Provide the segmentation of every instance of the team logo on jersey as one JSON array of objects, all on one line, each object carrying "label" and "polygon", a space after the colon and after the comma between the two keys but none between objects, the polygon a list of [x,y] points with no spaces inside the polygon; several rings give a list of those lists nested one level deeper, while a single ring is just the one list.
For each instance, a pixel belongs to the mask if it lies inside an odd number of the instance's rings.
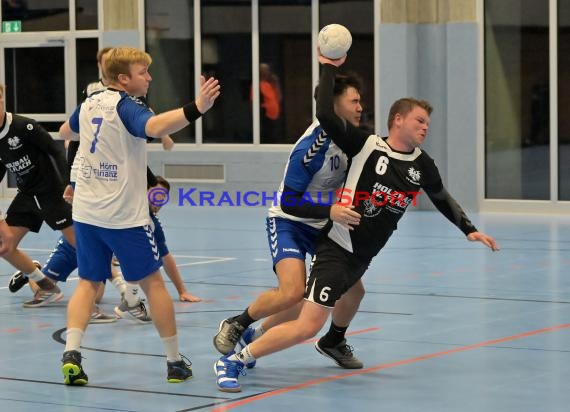
[{"label": "team logo on jersey", "polygon": [[364,208],[364,215],[367,217],[374,217],[378,215],[381,211],[382,207],[375,204],[371,199],[366,199],[363,204]]},{"label": "team logo on jersey", "polygon": [[10,150],[15,150],[21,147],[22,146],[20,138],[16,136],[15,136],[8,139],[8,143],[10,147]]},{"label": "team logo on jersey", "polygon": [[412,167],[411,166],[408,170],[409,179],[407,180],[410,181],[412,183],[417,185],[420,184],[421,172],[417,170]]},{"label": "team logo on jersey", "polygon": [[27,130],[31,130],[29,131],[33,130],[34,126],[30,123],[29,122],[26,126]]}]

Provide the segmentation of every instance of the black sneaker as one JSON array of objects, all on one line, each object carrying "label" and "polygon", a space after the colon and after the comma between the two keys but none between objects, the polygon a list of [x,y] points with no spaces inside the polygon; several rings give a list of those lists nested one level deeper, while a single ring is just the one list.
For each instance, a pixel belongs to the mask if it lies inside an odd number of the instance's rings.
[{"label": "black sneaker", "polygon": [[[29,282],[28,277],[24,275],[22,271],[17,271],[11,276],[8,287],[10,292],[14,293],[18,291]],[[33,262],[37,268],[41,270],[41,266],[40,262],[34,260]]]},{"label": "black sneaker", "polygon": [[88,378],[83,369],[81,365],[81,354],[77,351],[73,350],[64,352],[62,360],[62,372],[64,376],[64,384],[69,385],[86,385],[88,382]]},{"label": "black sneaker", "polygon": [[246,328],[231,318],[229,318],[221,321],[218,332],[213,339],[213,343],[215,347],[221,354],[226,355],[233,351],[240,338],[242,334]]},{"label": "black sneaker", "polygon": [[345,339],[340,342],[340,343],[333,347],[323,347],[321,344],[321,339],[315,343],[315,347],[318,352],[330,358],[336,362],[338,366],[347,369],[359,369],[363,368],[363,364],[358,358],[354,356],[353,352],[353,348],[347,344]]},{"label": "black sneaker", "polygon": [[184,381],[193,377],[193,375],[191,367],[192,363],[185,356],[181,355],[182,359],[179,361],[167,362],[167,378],[168,382],[173,383],[179,383]]}]

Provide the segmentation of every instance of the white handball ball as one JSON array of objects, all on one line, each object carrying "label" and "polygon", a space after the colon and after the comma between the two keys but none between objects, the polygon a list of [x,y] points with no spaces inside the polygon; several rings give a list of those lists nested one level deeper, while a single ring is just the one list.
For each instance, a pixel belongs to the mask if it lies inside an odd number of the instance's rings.
[{"label": "white handball ball", "polygon": [[339,24],[330,24],[321,29],[318,36],[318,44],[320,51],[323,56],[334,60],[343,57],[351,47],[352,41],[352,37],[350,31],[345,27]]}]

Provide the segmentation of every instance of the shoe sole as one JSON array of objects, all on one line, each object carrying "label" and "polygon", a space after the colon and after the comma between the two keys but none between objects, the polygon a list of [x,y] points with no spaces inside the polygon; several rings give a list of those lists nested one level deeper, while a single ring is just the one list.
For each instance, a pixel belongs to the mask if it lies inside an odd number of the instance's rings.
[{"label": "shoe sole", "polygon": [[171,378],[167,378],[167,381],[170,383],[181,383],[186,381],[192,379],[193,376],[189,376],[188,378],[184,379]]},{"label": "shoe sole", "polygon": [[132,315],[128,312],[124,312],[115,307],[114,309],[114,313],[120,318],[127,320],[133,321],[140,324],[152,324],[152,318],[147,321],[140,320],[140,319]]},{"label": "shoe sole", "polygon": [[117,318],[110,318],[106,319],[104,318],[91,318],[89,322],[89,324],[98,324],[113,323],[117,321]]},{"label": "shoe sole", "polygon": [[24,302],[23,307],[26,308],[38,308],[49,305],[50,304],[61,301],[65,295],[61,292],[54,296],[55,297],[48,300],[44,300],[44,301],[38,304],[33,304],[30,302]]},{"label": "shoe sole", "polygon": [[225,352],[220,349],[216,343],[216,339],[219,335],[222,329],[223,323],[228,319],[225,319],[221,321],[219,325],[218,332],[214,337],[213,340],[213,344],[216,349],[220,353],[225,356],[229,354],[233,349],[233,347],[229,350],[225,351]]},{"label": "shoe sole", "polygon": [[62,372],[64,376],[64,384],[69,385],[83,386],[87,384],[88,380],[83,378],[79,379],[72,379],[81,373],[81,368],[77,365],[71,363],[67,363],[62,366]]},{"label": "shoe sole", "polygon": [[[217,383],[216,385],[219,391],[231,393],[234,393],[241,392],[241,386],[239,386],[235,388],[226,388],[220,387]],[[214,373],[217,379],[217,367],[216,369],[217,360],[214,364]]]},{"label": "shoe sole", "polygon": [[329,358],[333,360],[338,366],[344,369],[362,369],[364,365],[359,365],[353,366],[345,365],[340,362],[332,356],[327,353],[322,349],[318,346],[318,342],[315,342],[314,346],[318,352],[324,356]]}]

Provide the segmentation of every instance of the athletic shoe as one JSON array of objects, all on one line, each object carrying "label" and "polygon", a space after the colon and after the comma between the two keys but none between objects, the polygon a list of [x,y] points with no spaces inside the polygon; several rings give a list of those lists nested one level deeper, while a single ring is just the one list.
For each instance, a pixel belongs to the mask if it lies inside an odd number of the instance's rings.
[{"label": "athletic shoe", "polygon": [[323,355],[328,357],[335,361],[337,364],[339,366],[346,369],[359,369],[363,368],[363,364],[358,358],[354,356],[352,347],[346,343],[346,339],[343,339],[340,343],[333,347],[322,347],[321,342],[322,338],[314,344],[317,351]]},{"label": "athletic shoe", "polygon": [[219,327],[218,333],[214,336],[213,341],[214,346],[221,354],[226,355],[233,351],[240,338],[242,334],[246,328],[240,324],[236,321],[229,318],[220,322]]},{"label": "athletic shoe", "polygon": [[[22,271],[17,271],[11,276],[8,287],[11,293],[15,293],[28,283],[29,281],[28,277],[24,275]],[[33,261],[33,262],[37,268],[41,270],[41,265],[39,261]]]},{"label": "athletic shoe", "polygon": [[109,315],[103,312],[99,307],[100,306],[96,306],[94,311],[91,315],[89,322],[91,324],[111,323],[117,321],[117,317],[113,315]]},{"label": "athletic shoe", "polygon": [[58,286],[54,285],[51,289],[47,290],[40,289],[35,293],[34,298],[30,300],[23,303],[23,307],[28,308],[36,308],[45,306],[49,304],[57,302],[63,299],[63,294]]},{"label": "athletic shoe", "polygon": [[224,356],[214,363],[214,372],[216,375],[217,379],[216,383],[219,390],[223,392],[241,392],[241,387],[238,381],[239,374],[245,375],[244,365],[240,360],[230,361],[227,356]]},{"label": "athletic shoe", "polygon": [[88,377],[85,373],[81,365],[81,360],[82,358],[80,352],[73,350],[64,352],[62,360],[62,372],[64,376],[64,384],[69,385],[86,385],[88,382]]},{"label": "athletic shoe", "polygon": [[133,307],[129,307],[126,301],[123,298],[120,305],[114,308],[115,314],[120,318],[131,320],[143,324],[147,324],[152,322],[152,318],[148,314],[147,310],[143,302],[141,301]]},{"label": "athletic shoe", "polygon": [[[252,327],[248,327],[243,333],[240,338],[234,349],[234,352],[237,353],[241,352],[242,349],[253,341],[253,339],[255,331]],[[248,369],[254,368],[256,364],[256,360],[255,360],[251,362],[250,362],[245,365]]]},{"label": "athletic shoe", "polygon": [[185,356],[181,355],[181,360],[177,361],[167,362],[167,378],[168,382],[173,383],[179,383],[184,381],[193,377],[193,375],[191,367],[192,363]]}]

